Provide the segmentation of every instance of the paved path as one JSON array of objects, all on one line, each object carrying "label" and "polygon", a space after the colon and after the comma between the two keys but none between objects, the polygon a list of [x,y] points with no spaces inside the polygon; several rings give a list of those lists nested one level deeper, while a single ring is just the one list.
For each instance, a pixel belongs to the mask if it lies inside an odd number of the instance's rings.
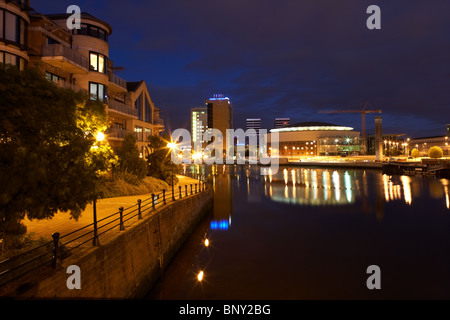
[{"label": "paved path", "polygon": [[[84,226],[93,223],[93,204],[88,204],[85,210],[81,214],[78,220],[76,221],[71,217],[69,212],[58,212],[52,219],[36,220],[30,220],[27,218],[23,221],[27,228],[27,233],[31,235],[34,238],[43,237],[51,241],[51,233],[58,232],[62,235],[67,234]],[[144,200],[150,198],[152,194],[146,194],[142,195],[128,196],[103,199],[97,201],[97,219],[99,220],[116,212],[118,212],[118,208],[122,206],[126,208],[136,204],[138,199]],[[188,177],[177,175],[179,181],[174,190],[177,191],[179,185],[183,186],[187,184],[193,184],[198,183],[198,180]]]}]

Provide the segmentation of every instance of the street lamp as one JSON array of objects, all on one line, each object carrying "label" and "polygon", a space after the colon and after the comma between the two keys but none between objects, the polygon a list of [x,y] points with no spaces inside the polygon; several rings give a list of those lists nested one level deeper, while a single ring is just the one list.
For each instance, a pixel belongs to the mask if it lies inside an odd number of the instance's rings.
[{"label": "street lamp", "polygon": [[98,132],[96,136],[96,140],[99,142],[103,141],[105,137],[104,133],[102,132]]}]

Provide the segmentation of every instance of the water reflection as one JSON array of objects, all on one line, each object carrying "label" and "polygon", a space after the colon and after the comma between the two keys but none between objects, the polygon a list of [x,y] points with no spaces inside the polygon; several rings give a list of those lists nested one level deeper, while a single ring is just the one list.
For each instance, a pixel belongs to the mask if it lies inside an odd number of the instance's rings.
[{"label": "water reflection", "polygon": [[[241,166],[213,166],[209,178],[214,194],[214,209],[209,215],[194,246],[188,250],[189,254],[184,264],[175,263],[171,266],[183,266],[166,291],[167,297],[176,299],[209,298],[217,299],[226,298],[320,298],[326,290],[315,290],[317,283],[307,279],[318,279],[331,272],[328,266],[339,261],[336,272],[319,284],[324,288],[331,285],[340,298],[341,282],[333,282],[343,274],[349,282],[361,271],[359,266],[374,262],[372,256],[379,256],[383,264],[398,273],[403,282],[395,290],[407,288],[410,279],[426,269],[417,292],[421,292],[428,288],[429,279],[448,282],[446,276],[449,261],[442,258],[442,252],[448,252],[448,241],[442,241],[448,234],[448,215],[441,212],[448,212],[450,204],[448,179],[436,179],[418,176],[390,176],[374,170],[365,170],[287,167],[275,174],[260,176],[259,167]],[[351,298],[368,292],[358,277],[343,293],[352,292]],[[342,248],[352,254],[351,259],[340,259]],[[299,205],[316,206],[299,210]],[[242,279],[253,279],[242,285]],[[292,283],[292,288],[286,288],[286,283]],[[411,289],[405,289],[404,294],[408,295]],[[435,288],[449,288],[440,284]],[[309,289],[300,292],[300,286]],[[280,205],[281,201],[293,206]],[[298,214],[300,210],[311,214]],[[385,214],[389,218],[381,223]],[[408,274],[404,275],[410,268],[415,268]],[[291,253],[302,251],[301,255]],[[271,277],[276,272],[277,278]],[[342,206],[337,208],[325,206]]]},{"label": "water reflection", "polygon": [[355,200],[355,187],[353,181],[354,177],[352,172],[348,171],[343,172],[335,170],[302,168],[293,168],[289,170],[285,168],[282,172],[282,176],[269,174],[264,180],[266,184],[265,191],[265,195],[275,201],[280,202],[307,205],[336,205],[353,203]]}]

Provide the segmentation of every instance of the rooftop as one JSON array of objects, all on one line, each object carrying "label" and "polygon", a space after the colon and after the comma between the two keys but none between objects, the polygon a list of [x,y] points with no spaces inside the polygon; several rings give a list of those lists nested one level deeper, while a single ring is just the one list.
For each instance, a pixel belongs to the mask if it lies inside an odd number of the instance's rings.
[{"label": "rooftop", "polygon": [[321,131],[325,130],[330,131],[334,130],[341,131],[349,131],[353,130],[353,128],[324,122],[299,122],[301,123],[296,123],[288,125],[285,126],[281,128],[272,129],[269,131],[274,132],[283,132],[304,131]]}]

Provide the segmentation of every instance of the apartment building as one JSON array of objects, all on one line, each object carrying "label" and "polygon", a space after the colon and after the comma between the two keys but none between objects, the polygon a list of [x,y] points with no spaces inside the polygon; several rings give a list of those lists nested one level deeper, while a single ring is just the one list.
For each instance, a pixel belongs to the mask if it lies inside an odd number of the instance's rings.
[{"label": "apartment building", "polygon": [[26,67],[34,67],[40,70],[49,81],[53,81],[56,85],[78,91],[84,91],[93,99],[103,102],[109,116],[110,124],[106,134],[108,141],[114,149],[120,146],[126,134],[131,133],[135,135],[143,158],[149,153],[146,144],[149,135],[157,135],[164,130],[164,122],[160,115],[160,111],[154,104],[151,98],[145,81],[129,82],[116,75],[113,61],[109,59],[109,45],[108,40],[112,32],[111,25],[87,13],[81,13],[81,29],[68,30],[66,22],[70,14],[54,14],[44,15],[29,9],[29,1],[8,1],[0,0],[0,25],[2,29],[0,33],[0,57],[4,63],[16,65],[22,70]]}]

